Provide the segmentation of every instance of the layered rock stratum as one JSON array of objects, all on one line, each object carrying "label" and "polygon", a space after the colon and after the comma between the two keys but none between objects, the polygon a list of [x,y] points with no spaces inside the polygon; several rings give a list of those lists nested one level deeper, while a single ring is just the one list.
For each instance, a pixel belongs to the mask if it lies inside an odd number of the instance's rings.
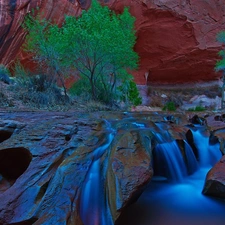
[{"label": "layered rock stratum", "polygon": [[[118,12],[121,12],[124,6],[129,6],[131,14],[136,17],[136,21],[135,25],[137,37],[137,41],[135,48],[140,57],[140,65],[138,71],[133,72],[135,80],[138,84],[171,83],[186,83],[219,80],[220,74],[215,73],[214,69],[215,63],[218,58],[217,52],[221,49],[221,45],[216,41],[216,34],[224,28],[225,19],[224,15],[225,11],[225,0],[201,0],[197,1],[191,0],[139,0],[135,1],[121,0],[108,0],[102,2]],[[29,57],[20,50],[26,34],[21,27],[25,15],[38,6],[41,12],[47,19],[51,19],[60,24],[63,20],[64,14],[79,16],[83,8],[87,10],[91,3],[90,0],[81,1],[75,0],[58,0],[54,1],[46,0],[0,0],[0,63],[7,65],[11,65],[18,56],[22,60],[23,64],[28,65]],[[145,74],[149,74],[146,80]]]}]

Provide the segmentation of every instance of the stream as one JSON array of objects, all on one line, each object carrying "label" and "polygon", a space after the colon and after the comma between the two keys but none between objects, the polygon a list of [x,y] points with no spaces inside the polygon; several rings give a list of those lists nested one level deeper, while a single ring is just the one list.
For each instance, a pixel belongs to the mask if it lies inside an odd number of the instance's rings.
[{"label": "stream", "polygon": [[[211,145],[209,143],[209,138],[202,133],[201,129],[194,129],[192,132],[195,145],[198,151],[198,162],[195,156],[188,151],[185,152],[189,162],[184,165],[181,159],[181,154],[175,141],[159,144],[155,147],[156,170],[157,174],[153,178],[146,189],[135,204],[128,207],[120,217],[116,225],[225,225],[225,202],[222,200],[206,196],[201,193],[203,188],[206,175],[212,166],[220,159],[222,155],[219,149],[219,145],[218,143]],[[186,143],[186,149],[190,149],[190,146]]]}]

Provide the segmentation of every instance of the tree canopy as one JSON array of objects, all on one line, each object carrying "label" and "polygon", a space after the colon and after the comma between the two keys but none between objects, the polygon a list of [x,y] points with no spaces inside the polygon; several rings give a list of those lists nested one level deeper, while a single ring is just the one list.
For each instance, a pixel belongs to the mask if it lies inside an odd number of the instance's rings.
[{"label": "tree canopy", "polygon": [[[219,57],[220,55],[222,59],[218,61],[217,62],[215,68],[216,71],[221,71],[225,72],[225,49],[221,49],[223,50],[219,51]],[[217,37],[217,41],[218,41],[223,44],[225,44],[225,31],[220,31],[222,32],[218,33]]]},{"label": "tree canopy", "polygon": [[[221,60],[217,61],[215,68],[216,71],[219,72],[217,71],[222,71],[223,75],[222,73],[222,81],[223,83],[221,91],[222,91],[221,107],[223,110],[224,106],[224,98],[225,82],[225,49],[223,49],[218,53],[221,58],[222,58]],[[225,44],[225,31],[220,31],[222,32],[218,33],[217,37],[217,41],[218,41],[223,44]]]},{"label": "tree canopy", "polygon": [[63,77],[72,73],[78,72],[81,80],[87,85],[85,91],[89,91],[93,99],[103,101],[110,104],[116,101],[127,99],[136,104],[140,104],[140,99],[134,85],[133,78],[128,71],[136,69],[138,64],[138,55],[134,50],[134,46],[136,39],[134,27],[135,18],[129,13],[129,9],[125,7],[121,14],[117,14],[111,10],[106,6],[102,6],[95,0],[87,11],[83,11],[80,17],[66,16],[63,25],[59,26],[39,17],[34,18],[30,16],[26,19],[25,26],[29,33],[28,34],[25,49],[34,54],[33,60],[37,61],[39,65],[47,70],[54,78],[58,77],[64,86]]}]

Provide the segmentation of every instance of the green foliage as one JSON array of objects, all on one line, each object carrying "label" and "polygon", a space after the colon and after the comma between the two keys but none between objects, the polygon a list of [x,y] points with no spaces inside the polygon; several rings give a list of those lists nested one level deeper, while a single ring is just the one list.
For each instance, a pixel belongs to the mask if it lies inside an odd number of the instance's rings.
[{"label": "green foliage", "polygon": [[[64,24],[60,27],[38,16],[36,19],[32,16],[27,17],[24,26],[29,33],[24,48],[28,51],[34,54],[34,58],[42,68],[45,68],[45,74],[51,74],[53,78],[58,77],[64,87],[63,78],[64,76],[75,72],[79,72],[80,78],[85,86],[81,87],[75,85],[71,91],[77,94],[84,92],[90,93],[91,97],[95,100],[99,100],[108,104],[112,104],[121,99],[121,94],[118,88],[126,81],[131,81],[132,77],[126,71],[137,68],[138,56],[133,49],[136,39],[134,28],[134,23],[135,19],[130,14],[128,8],[124,8],[123,13],[117,14],[105,6],[101,6],[98,1],[94,0],[89,10],[83,11],[81,16],[77,18],[72,16],[66,16]],[[135,99],[131,95],[128,99]],[[75,87],[79,90],[74,91]],[[134,90],[134,83],[132,87]]]},{"label": "green foliage", "polygon": [[206,107],[201,106],[197,106],[193,108],[189,108],[188,111],[199,112],[207,110],[204,108]]},{"label": "green foliage", "polygon": [[176,107],[174,102],[167,102],[164,106],[162,110],[165,111],[176,111]]},{"label": "green foliage", "polygon": [[129,101],[135,106],[140,105],[142,104],[142,100],[139,94],[139,92],[137,88],[136,83],[134,81],[130,81],[129,83],[128,96]]},{"label": "green foliage", "polygon": [[[218,71],[222,71],[223,73],[222,77],[223,83],[221,90],[222,94],[221,97],[222,95],[221,102],[221,107],[223,110],[224,106],[224,97],[225,81],[225,49],[222,50],[218,53],[219,55],[222,59],[216,63],[215,69],[218,73]],[[225,31],[221,31],[219,34],[218,32],[217,39],[220,43],[225,44]]]},{"label": "green foliage", "polygon": [[[222,59],[218,61],[217,62],[215,68],[216,71],[224,71],[225,69],[225,51],[224,49],[220,51],[219,51],[218,55],[219,53],[219,55]],[[217,37],[217,41],[223,44],[225,44],[225,31],[222,31],[218,33]]]},{"label": "green foliage", "polygon": [[58,26],[45,19],[41,19],[41,16],[38,14],[35,18],[31,13],[25,18],[25,22],[23,26],[27,31],[28,33],[25,44],[23,46],[24,50],[32,54],[33,56],[32,60],[35,61],[38,67],[36,72],[41,73],[48,75],[50,81],[56,83],[59,81],[64,90],[64,94],[67,99],[68,97],[66,88],[64,82],[64,78],[68,75],[69,69],[62,63],[63,57],[62,50],[63,44],[59,38],[59,33],[60,31]]},{"label": "green foliage", "polygon": [[69,93],[73,96],[78,96],[84,98],[86,100],[90,100],[91,98],[91,89],[89,83],[90,82],[86,79],[80,79],[74,83],[69,90]]}]

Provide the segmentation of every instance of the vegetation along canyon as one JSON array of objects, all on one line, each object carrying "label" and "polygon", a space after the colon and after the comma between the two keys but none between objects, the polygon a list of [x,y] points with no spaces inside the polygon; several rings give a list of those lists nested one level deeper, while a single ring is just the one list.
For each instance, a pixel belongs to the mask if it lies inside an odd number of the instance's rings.
[{"label": "vegetation along canyon", "polygon": [[0,0],[0,225],[209,225],[225,225],[225,50],[225,0],[73,0]]}]

